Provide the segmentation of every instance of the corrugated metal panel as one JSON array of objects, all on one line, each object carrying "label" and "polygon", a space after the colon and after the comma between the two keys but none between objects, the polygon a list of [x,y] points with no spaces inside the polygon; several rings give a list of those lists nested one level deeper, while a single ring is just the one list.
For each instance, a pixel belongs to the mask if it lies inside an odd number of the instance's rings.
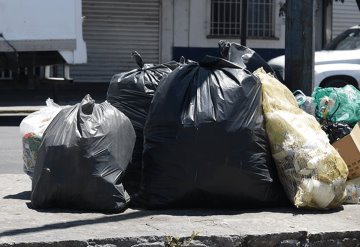
[{"label": "corrugated metal panel", "polygon": [[352,26],[360,24],[360,12],[356,3],[356,0],[345,0],[343,4],[341,1],[333,2],[333,37],[337,36],[339,34],[347,29]]},{"label": "corrugated metal panel", "polygon": [[132,50],[137,50],[142,56],[145,63],[159,63],[160,23],[160,0],[139,0],[135,1],[131,0],[83,0],[83,13],[85,20],[83,27],[83,33],[84,39],[87,45],[88,63],[84,65],[71,66],[71,75],[76,82],[109,82],[113,74],[133,69],[137,67],[130,54]]}]

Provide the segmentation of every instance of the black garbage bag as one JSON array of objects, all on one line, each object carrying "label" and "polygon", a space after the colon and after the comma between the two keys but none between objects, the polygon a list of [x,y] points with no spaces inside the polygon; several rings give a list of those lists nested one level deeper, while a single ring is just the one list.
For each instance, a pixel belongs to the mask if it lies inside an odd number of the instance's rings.
[{"label": "black garbage bag", "polygon": [[347,135],[351,133],[352,129],[348,124],[340,122],[332,122],[328,120],[324,122],[321,127],[322,129],[327,135],[329,139],[330,144],[331,144]]},{"label": "black garbage bag", "polygon": [[241,68],[237,65],[223,59],[208,56],[200,63],[190,63],[175,70],[161,83],[154,96],[150,109],[144,132],[143,175],[142,187],[137,197],[132,201],[135,207],[158,208],[184,207],[229,208],[239,208],[273,206],[286,200],[281,186],[276,176],[276,169],[272,160],[265,130],[261,103],[262,99],[261,86],[259,80],[248,71]]},{"label": "black garbage bag", "polygon": [[127,116],[131,121],[134,127],[136,134],[136,141],[131,163],[129,165],[124,178],[123,183],[130,195],[138,191],[140,185],[142,161],[143,141],[143,130],[151,101],[161,79],[171,73],[171,71],[180,65],[175,62],[170,62],[166,64],[154,65],[156,64],[144,64],[144,63],[141,57],[137,52],[133,52],[132,54],[139,68],[131,71],[117,74],[112,77],[107,93],[107,101],[109,102]]},{"label": "black garbage bag", "polygon": [[108,103],[96,104],[88,94],[80,103],[62,110],[53,120],[45,131],[39,151],[32,184],[31,204],[35,208],[64,208],[97,211],[108,213],[115,213],[125,210],[129,201],[129,196],[121,183],[124,172],[131,158],[135,140],[135,132],[129,119],[122,113]]},{"label": "black garbage bag", "polygon": [[241,45],[237,43],[225,41],[222,40],[218,43],[221,55],[224,59],[228,60],[233,63],[237,64],[241,67],[245,68],[252,72],[262,67],[267,73],[272,73],[275,77],[275,72],[271,67],[261,56],[251,49],[247,47]]}]

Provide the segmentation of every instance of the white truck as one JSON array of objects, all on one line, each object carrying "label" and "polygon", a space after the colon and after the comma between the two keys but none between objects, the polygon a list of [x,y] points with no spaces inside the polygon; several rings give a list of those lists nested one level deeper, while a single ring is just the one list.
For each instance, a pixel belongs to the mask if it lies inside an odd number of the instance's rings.
[{"label": "white truck", "polygon": [[[315,52],[314,59],[315,66],[314,67],[314,82],[313,84],[314,88],[318,86],[323,87],[342,87],[348,84],[350,84],[358,88],[360,87],[360,25],[351,27],[340,34],[327,44],[324,50]],[[285,74],[284,76],[285,68],[285,56],[284,55],[272,59],[268,61],[269,64],[274,70],[282,81],[284,82]]]},{"label": "white truck", "polygon": [[[86,45],[83,39],[82,28],[82,0],[0,0],[0,77],[7,71],[11,71],[10,76],[15,76],[21,69],[26,68],[29,74],[33,75],[36,68],[42,68],[43,73],[39,76],[52,80],[70,80],[69,68],[69,64],[81,64],[87,62],[87,58]],[[62,65],[63,71],[61,78],[53,78],[51,72],[51,65]]]}]

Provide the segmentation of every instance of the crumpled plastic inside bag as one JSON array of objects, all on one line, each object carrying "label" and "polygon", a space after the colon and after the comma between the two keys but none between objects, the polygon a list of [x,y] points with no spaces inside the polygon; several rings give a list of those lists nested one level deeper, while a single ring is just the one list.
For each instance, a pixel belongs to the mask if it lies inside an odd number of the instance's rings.
[{"label": "crumpled plastic inside bag", "polygon": [[341,205],[345,196],[346,181],[348,173],[347,167],[345,163],[338,153],[330,144],[326,134],[321,129],[321,127],[314,117],[304,112],[298,107],[296,99],[287,88],[271,75],[266,73],[262,68],[253,73],[262,81],[263,103],[263,108],[265,116],[266,128],[270,143],[273,157],[275,161],[279,175],[285,191],[290,199],[296,207],[302,207],[324,209],[337,207]]},{"label": "crumpled plastic inside bag", "polygon": [[360,177],[346,181],[346,192],[347,194],[345,199],[345,203],[354,204],[358,204],[360,201]]}]

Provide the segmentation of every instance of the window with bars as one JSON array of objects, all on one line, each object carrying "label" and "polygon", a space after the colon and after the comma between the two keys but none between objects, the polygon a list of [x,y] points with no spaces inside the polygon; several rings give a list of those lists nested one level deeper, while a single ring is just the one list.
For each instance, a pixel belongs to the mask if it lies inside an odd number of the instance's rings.
[{"label": "window with bars", "polygon": [[[239,37],[241,34],[241,22],[242,4],[242,0],[211,0],[211,19],[210,36],[221,37]],[[247,23],[247,36],[255,38],[269,38],[274,37],[274,0],[248,0],[247,7],[248,5],[247,16],[248,14]]]},{"label": "window with bars", "polygon": [[0,70],[0,80],[8,80],[13,79],[13,74],[11,70]]}]

